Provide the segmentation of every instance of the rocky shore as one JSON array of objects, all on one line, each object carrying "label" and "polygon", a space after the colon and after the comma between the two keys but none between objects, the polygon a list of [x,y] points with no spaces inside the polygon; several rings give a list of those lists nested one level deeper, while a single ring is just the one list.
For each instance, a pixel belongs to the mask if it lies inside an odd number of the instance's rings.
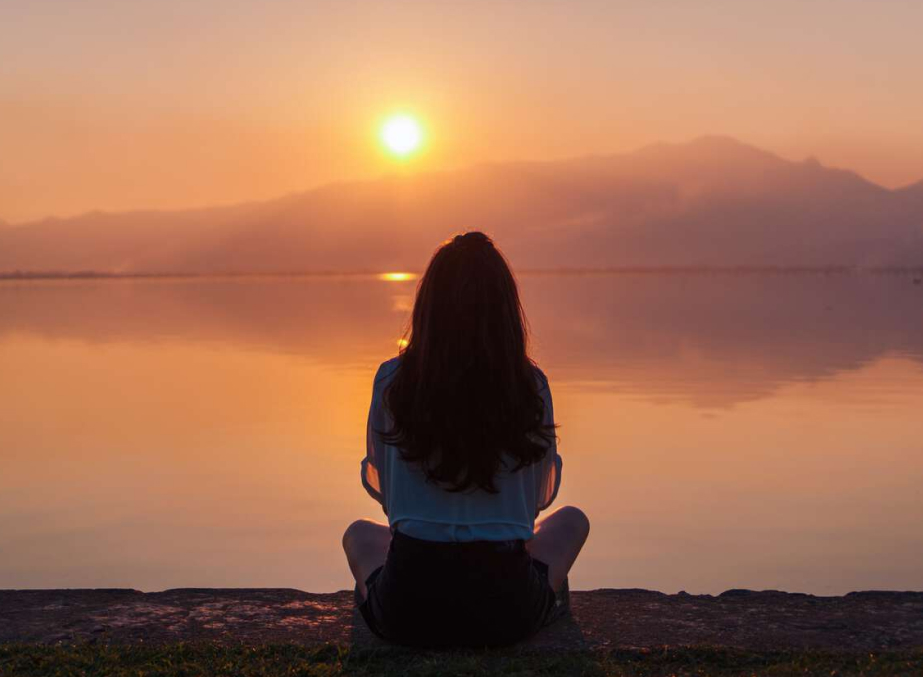
[{"label": "rocky shore", "polygon": [[[526,643],[528,648],[600,649],[604,650],[686,646],[701,646],[753,650],[899,651],[923,648],[923,592],[854,592],[838,598],[768,591],[729,590],[717,596],[662,593],[635,589],[605,589],[571,593],[572,614]],[[158,643],[188,642],[247,643],[285,642],[308,646],[330,643],[358,647],[378,644],[354,610],[352,592],[313,594],[291,589],[178,589],[149,593],[128,589],[98,589],[90,590],[56,590],[0,591],[0,643],[17,642],[52,644],[61,642]]]}]

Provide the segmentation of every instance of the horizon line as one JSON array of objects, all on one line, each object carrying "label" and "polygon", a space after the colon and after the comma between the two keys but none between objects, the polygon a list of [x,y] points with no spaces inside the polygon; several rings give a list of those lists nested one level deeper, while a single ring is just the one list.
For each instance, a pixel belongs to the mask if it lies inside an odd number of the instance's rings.
[{"label": "horizon line", "polygon": [[[422,270],[402,269],[398,271],[364,270],[312,270],[268,272],[248,271],[201,272],[163,271],[115,272],[89,270],[83,271],[0,271],[0,281],[83,280],[122,280],[215,279],[268,278],[273,279],[294,278],[374,278],[392,283],[415,281],[424,274]],[[844,265],[811,266],[795,265],[687,265],[533,268],[522,269],[515,272],[516,276],[561,275],[680,274],[909,274],[923,274],[923,263],[912,266],[878,266]],[[397,274],[408,277],[392,278],[386,277]],[[922,278],[914,278],[917,283]]]}]

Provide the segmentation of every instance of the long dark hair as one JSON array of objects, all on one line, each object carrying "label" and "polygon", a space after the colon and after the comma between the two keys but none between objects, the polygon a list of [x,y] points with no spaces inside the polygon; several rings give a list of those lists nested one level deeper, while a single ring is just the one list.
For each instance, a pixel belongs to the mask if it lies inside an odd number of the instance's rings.
[{"label": "long dark hair", "polygon": [[400,448],[403,460],[420,464],[428,480],[439,484],[450,491],[463,491],[473,487],[496,493],[494,478],[509,455],[514,471],[543,459],[554,437],[554,425],[543,425],[544,407],[536,367],[527,353],[527,325],[515,279],[505,258],[486,234],[470,231],[442,244],[432,257],[417,290],[409,336],[402,351],[400,365],[385,392],[385,402],[393,418],[392,430],[381,431],[386,442]]}]

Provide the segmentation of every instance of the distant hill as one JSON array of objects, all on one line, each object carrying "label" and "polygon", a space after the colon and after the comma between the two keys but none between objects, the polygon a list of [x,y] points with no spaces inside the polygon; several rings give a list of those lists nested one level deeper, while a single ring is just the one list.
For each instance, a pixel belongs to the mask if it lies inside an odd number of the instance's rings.
[{"label": "distant hill", "polygon": [[440,240],[460,230],[480,228],[495,236],[517,266],[524,268],[560,268],[650,266],[923,266],[923,182],[897,190],[884,189],[849,171],[824,167],[815,160],[794,163],[726,137],[703,137],[687,144],[650,146],[629,154],[539,163],[484,164],[457,171],[386,177],[371,181],[339,183],[270,201],[187,211],[96,212],[69,219],[51,219],[0,229],[0,271],[198,272],[273,272],[419,269]]}]

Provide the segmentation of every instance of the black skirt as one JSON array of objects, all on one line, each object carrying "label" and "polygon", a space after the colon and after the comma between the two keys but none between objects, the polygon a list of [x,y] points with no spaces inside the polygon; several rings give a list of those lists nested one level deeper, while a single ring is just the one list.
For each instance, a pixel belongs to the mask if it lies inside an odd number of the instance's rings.
[{"label": "black skirt", "polygon": [[392,538],[386,563],[371,574],[366,582],[368,592],[365,600],[359,601],[359,610],[371,630],[382,639],[398,644],[421,647],[479,647],[508,645],[526,638],[564,613],[567,605],[566,595],[558,600],[548,581],[547,565],[530,557],[522,540],[448,543],[421,540],[396,532]]}]

